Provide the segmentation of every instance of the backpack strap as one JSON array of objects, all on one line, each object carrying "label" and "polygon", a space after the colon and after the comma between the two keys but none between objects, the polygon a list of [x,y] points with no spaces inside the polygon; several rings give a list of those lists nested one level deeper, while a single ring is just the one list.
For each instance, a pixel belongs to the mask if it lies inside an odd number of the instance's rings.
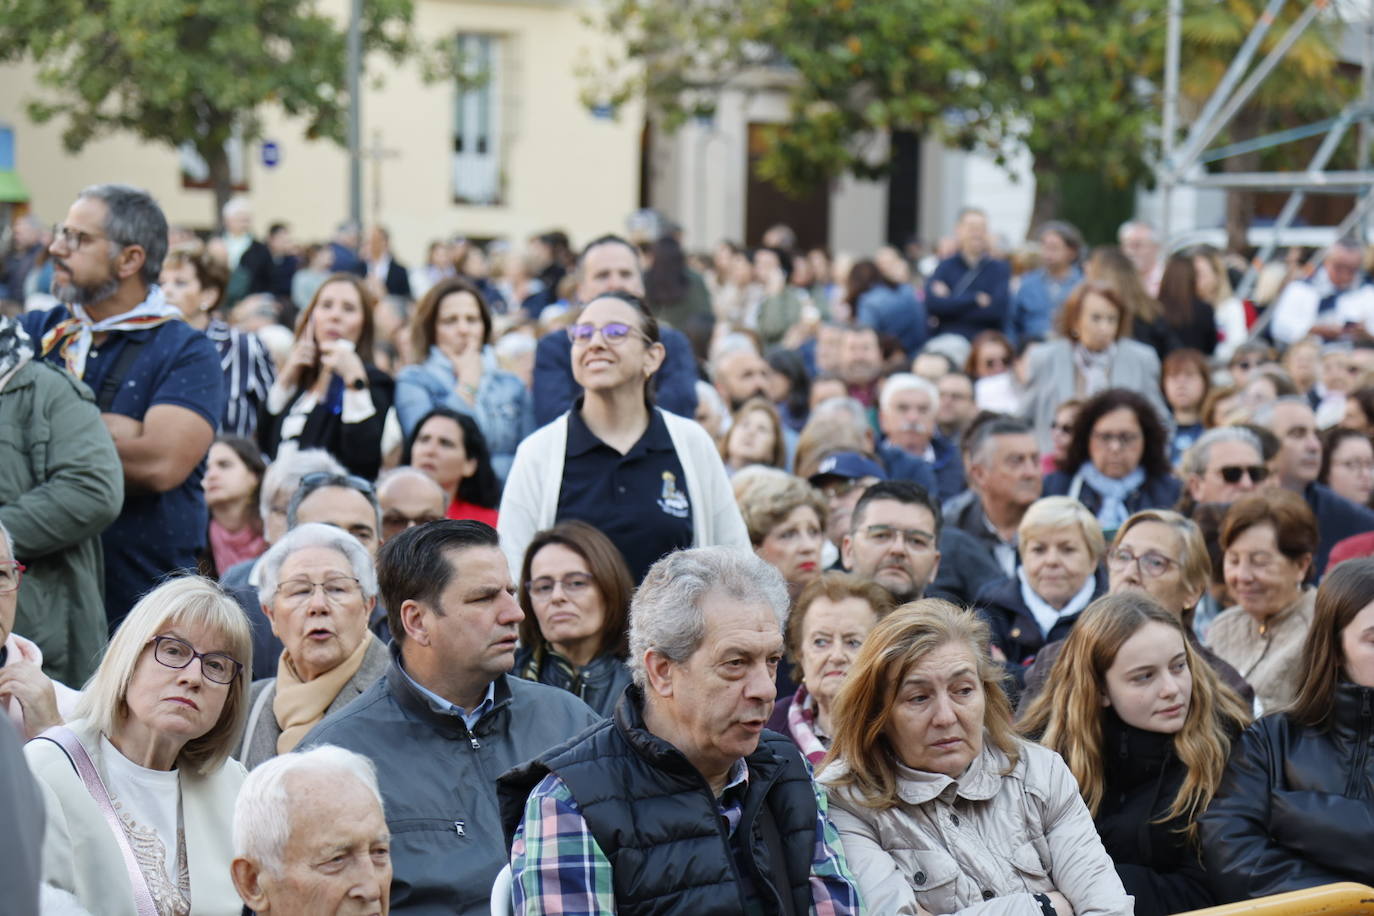
[{"label": "backpack strap", "polygon": [[114,808],[112,801],[90,756],[74,732],[65,725],[52,726],[33,740],[48,740],[63,750],[88,792],[99,808],[115,838],[124,859],[138,916],[159,916],[151,892],[131,846],[127,833]]}]

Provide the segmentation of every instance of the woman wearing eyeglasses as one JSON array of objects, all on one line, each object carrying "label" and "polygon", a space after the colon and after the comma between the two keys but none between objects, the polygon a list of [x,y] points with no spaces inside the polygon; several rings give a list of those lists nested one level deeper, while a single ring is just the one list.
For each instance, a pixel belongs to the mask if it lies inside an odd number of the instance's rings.
[{"label": "woman wearing eyeglasses", "polygon": [[479,289],[463,277],[449,277],[434,284],[420,300],[410,321],[413,353],[424,362],[402,369],[396,378],[396,411],[406,438],[412,436],[420,421],[436,407],[445,407],[473,417],[486,440],[491,454],[493,468],[499,480],[507,478],[518,443],[534,429],[533,401],[530,393],[518,376],[501,369],[492,341],[492,319],[489,305]]},{"label": "woman wearing eyeglasses", "polygon": [[1322,436],[1323,446],[1323,459],[1317,482],[1329,487],[1338,495],[1358,505],[1371,505],[1371,497],[1374,493],[1374,441],[1364,432],[1352,429],[1337,427],[1325,431]]},{"label": "woman wearing eyeglasses", "polygon": [[1277,488],[1262,493],[1245,496],[1232,503],[1223,521],[1220,534],[1226,587],[1236,604],[1216,617],[1208,633],[1209,646],[1253,684],[1261,711],[1273,711],[1289,704],[1296,696],[1305,676],[1298,660],[1312,620],[1315,591],[1305,587],[1319,539],[1317,520],[1301,495]]},{"label": "woman wearing eyeglasses", "polygon": [[246,715],[251,642],[248,622],[236,602],[207,579],[184,577],[168,581],[146,594],[123,621],[67,726],[53,729],[26,745],[25,756],[42,789],[46,812],[42,860],[45,883],[74,895],[81,906],[96,916],[132,916],[145,913],[238,916],[243,907],[230,878],[233,807],[246,771],[229,757]]},{"label": "woman wearing eyeglasses", "polygon": [[[1202,533],[1194,522],[1171,510],[1147,510],[1132,515],[1120,528],[1106,553],[1109,593],[1142,592],[1150,596],[1184,625],[1191,648],[1212,670],[1219,680],[1238,695],[1248,707],[1253,703],[1254,691],[1238,672],[1199,641],[1193,627],[1194,613],[1211,580],[1212,566]],[[1046,645],[1026,672],[1022,708],[1042,690],[1051,669],[1063,648],[1063,641]]]},{"label": "woman wearing eyeglasses", "polygon": [[1079,500],[1096,516],[1104,532],[1110,536],[1132,513],[1149,508],[1171,508],[1178,500],[1182,483],[1173,475],[1167,454],[1167,433],[1159,413],[1151,402],[1135,391],[1113,387],[1086,401],[1077,415],[1068,455],[1044,481],[1044,495],[1065,495]]},{"label": "woman wearing eyeglasses", "polygon": [[618,550],[599,530],[577,520],[564,522],[537,534],[527,550],[521,572],[519,599],[525,616],[520,625],[520,647],[513,670],[519,677],[564,689],[578,696],[600,715],[610,717],[623,689],[632,681],[626,662],[628,611],[634,585]]},{"label": "woman wearing eyeglasses", "polygon": [[333,525],[306,523],[291,530],[265,554],[260,565],[262,609],[283,647],[275,667],[275,676],[252,683],[248,722],[237,758],[250,770],[275,755],[291,752],[320,720],[354,700],[384,674],[391,660],[383,643],[368,630],[369,617],[376,604],[377,582],[371,557],[358,540]]},{"label": "woman wearing eyeglasses", "polygon": [[639,581],[653,562],[670,551],[693,546],[729,545],[749,549],[749,539],[714,442],[699,425],[653,406],[651,380],[666,356],[657,323],[635,295],[612,291],[589,302],[570,329],[572,374],[584,393],[565,414],[521,442],[502,499],[498,529],[511,570],[519,570],[534,533],[561,521],[580,518],[605,533],[623,554],[635,582]]}]

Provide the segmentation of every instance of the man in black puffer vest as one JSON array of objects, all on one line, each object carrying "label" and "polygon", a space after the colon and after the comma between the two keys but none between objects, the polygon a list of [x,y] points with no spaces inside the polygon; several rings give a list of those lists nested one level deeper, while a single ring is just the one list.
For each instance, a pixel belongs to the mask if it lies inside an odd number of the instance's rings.
[{"label": "man in black puffer vest", "polygon": [[763,729],[775,699],[774,681],[789,601],[782,576],[756,556],[727,548],[700,548],[673,553],[652,565],[631,606],[630,660],[635,682],[620,698],[614,717],[500,777],[502,818],[511,841],[515,912],[615,912],[622,914],[758,914],[861,913],[858,894],[807,764],[791,740]]}]

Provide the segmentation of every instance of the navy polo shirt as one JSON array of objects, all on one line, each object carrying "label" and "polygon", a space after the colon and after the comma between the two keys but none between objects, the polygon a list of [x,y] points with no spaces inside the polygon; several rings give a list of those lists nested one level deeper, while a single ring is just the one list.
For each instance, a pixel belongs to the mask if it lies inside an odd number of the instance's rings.
[{"label": "navy polo shirt", "polygon": [[[206,544],[208,513],[201,484],[205,466],[203,459],[179,486],[163,494],[127,487],[122,513],[103,532],[106,614],[112,625],[126,615],[138,598],[171,572],[195,569],[198,553]],[[178,319],[146,330],[109,333],[101,345],[91,347],[82,381],[94,392],[100,392],[106,375],[119,361],[121,350],[134,338],[145,342],[116,393],[109,411],[141,421],[152,406],[170,404],[191,410],[217,429],[225,407],[225,383],[217,350],[204,334]],[[64,305],[47,311],[26,313],[20,319],[37,348],[46,330],[71,316]],[[65,366],[57,347],[45,358],[59,366]]]},{"label": "navy polo shirt", "polygon": [[669,552],[692,546],[693,538],[691,507],[682,466],[660,409],[652,409],[650,424],[643,435],[624,456],[593,434],[579,415],[583,403],[580,397],[568,414],[568,432],[563,476],[556,516],[556,520],[582,519],[602,531],[620,550],[636,583],[641,582],[651,564]]}]

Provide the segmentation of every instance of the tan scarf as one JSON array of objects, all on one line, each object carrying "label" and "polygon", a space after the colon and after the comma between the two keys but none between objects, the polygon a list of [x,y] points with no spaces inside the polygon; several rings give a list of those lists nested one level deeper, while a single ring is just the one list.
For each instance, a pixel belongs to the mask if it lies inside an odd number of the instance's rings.
[{"label": "tan scarf", "polygon": [[313,726],[317,724],[343,688],[359,670],[372,640],[371,634],[365,634],[355,651],[339,665],[309,681],[300,681],[285,649],[279,660],[273,705],[273,712],[281,731],[277,741],[277,752],[282,755],[293,750]]}]

